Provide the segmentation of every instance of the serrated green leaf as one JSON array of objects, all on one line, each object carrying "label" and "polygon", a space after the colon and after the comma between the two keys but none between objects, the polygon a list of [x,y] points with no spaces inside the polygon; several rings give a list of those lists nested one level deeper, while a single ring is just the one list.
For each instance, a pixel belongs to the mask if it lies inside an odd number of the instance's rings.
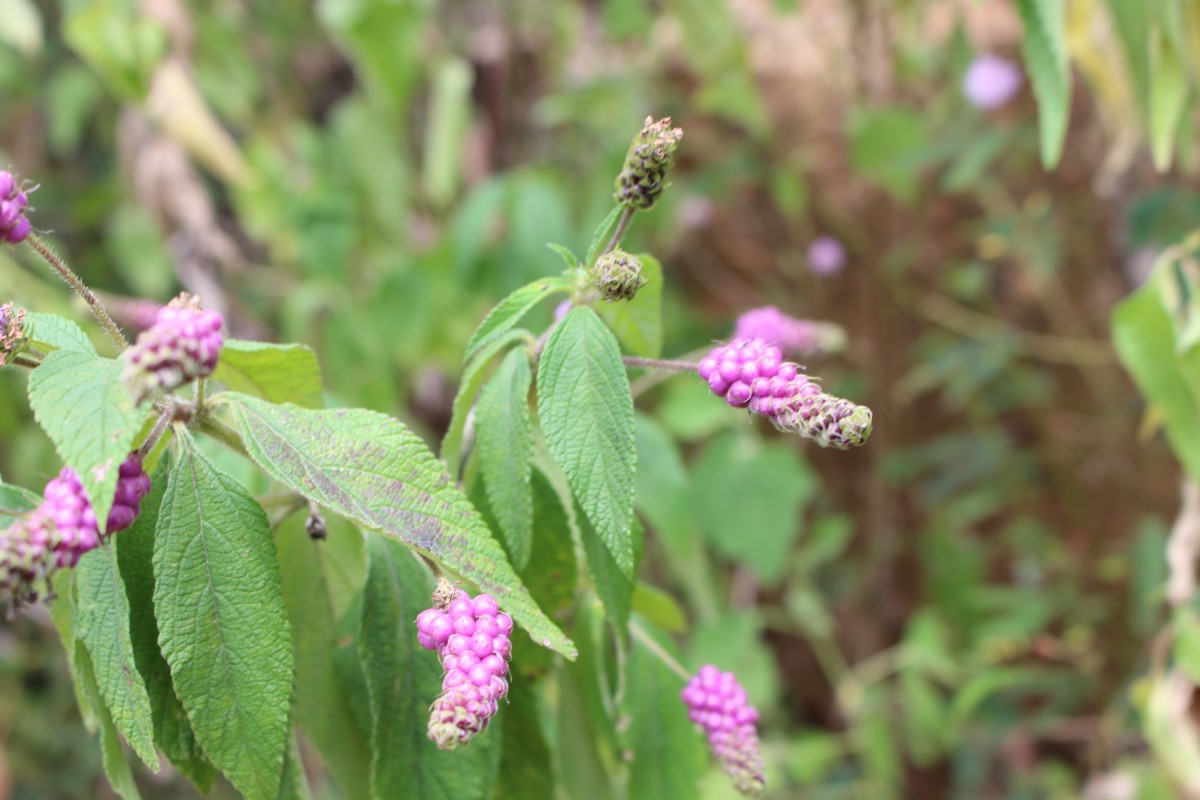
[{"label": "serrated green leaf", "polygon": [[154,615],[154,589],[153,558],[155,534],[169,471],[162,465],[153,473],[151,491],[141,502],[141,513],[130,528],[112,539],[129,606],[129,629],[135,663],[145,685],[150,704],[154,742],[173,765],[203,792],[209,791],[216,774],[215,768],[205,759],[172,683],[169,667],[158,645],[158,624]]},{"label": "serrated green leaf", "polygon": [[547,244],[547,248],[553,251],[562,258],[567,269],[574,269],[578,267],[580,263],[578,259],[568,247],[552,242]]},{"label": "serrated green leaf", "polygon": [[[85,692],[79,676],[79,668],[76,662],[77,646],[75,630],[75,612],[73,603],[74,589],[74,570],[61,572],[55,576],[55,589],[57,597],[50,605],[50,617],[60,637],[72,679],[73,688],[85,727],[89,733],[95,734],[98,730],[97,710]],[[79,649],[86,654],[86,650]]]},{"label": "serrated green leaf", "polygon": [[467,346],[464,361],[469,361],[485,346],[511,328],[537,303],[556,292],[567,293],[571,288],[570,282],[564,278],[556,276],[540,279],[514,291],[492,309],[473,334]]},{"label": "serrated green leaf", "polygon": [[217,368],[212,379],[221,382],[231,390],[251,394],[273,402],[290,402],[309,408],[323,408],[321,372],[316,355],[309,347],[296,344],[282,345],[240,340],[227,340],[222,348]]},{"label": "serrated green leaf", "polygon": [[1109,11],[1113,19],[1113,32],[1119,39],[1125,52],[1127,66],[1133,86],[1134,93],[1143,112],[1146,110],[1150,91],[1150,56],[1151,6],[1143,0],[1107,0]]},{"label": "serrated green leaf", "polygon": [[76,635],[88,650],[98,687],[114,723],[141,759],[155,771],[160,768],[155,748],[150,700],[141,674],[136,665],[130,630],[130,605],[118,566],[116,550],[110,542],[84,555],[76,567],[75,587],[77,602]]},{"label": "serrated green leaf", "polygon": [[293,657],[274,545],[266,515],[244,488],[215,467],[186,433],[180,431],[156,532],[154,556],[154,605],[160,630],[160,646],[170,667],[176,689],[205,753],[247,798],[274,800],[279,791],[292,691]]},{"label": "serrated green leaf", "polygon": [[563,470],[572,489],[612,559],[627,579],[634,575],[634,544],[632,538],[632,513],[636,457],[633,406],[629,383],[615,338],[590,308],[580,306],[572,310],[553,331],[540,358],[537,380],[539,417],[550,453]]},{"label": "serrated green leaf", "polygon": [[623,204],[617,204],[608,214],[600,224],[595,231],[588,249],[584,263],[589,266],[593,265],[605,247],[613,232],[621,215],[625,212],[626,208]]},{"label": "serrated green leaf", "polygon": [[134,438],[141,426],[142,418],[121,382],[121,363],[81,351],[64,349],[51,353],[30,375],[28,387],[29,400],[37,422],[46,431],[64,462],[77,473],[93,507],[97,520],[106,520],[111,507],[120,465],[131,450]]},{"label": "serrated green leaf", "polygon": [[451,475],[458,475],[461,464],[463,439],[468,416],[487,374],[487,368],[493,359],[514,343],[524,339],[533,342],[532,334],[523,329],[516,329],[494,338],[466,365],[453,403],[451,421],[441,444],[440,455]]},{"label": "serrated green leaf", "polygon": [[541,644],[573,659],[575,652],[570,640],[542,613],[521,583],[487,526],[424,443],[396,419],[364,409],[308,410],[289,405],[277,406],[248,396],[231,393],[226,396],[251,458],[276,480],[333,511],[430,553],[450,568],[497,597],[502,606]]},{"label": "serrated green leaf", "polygon": [[1169,168],[1172,158],[1175,139],[1188,97],[1188,80],[1178,54],[1170,42],[1163,35],[1156,35],[1154,43],[1150,88],[1148,125],[1152,156],[1156,169],[1163,171]]},{"label": "serrated green leaf", "polygon": [[1056,166],[1061,156],[1066,134],[1070,107],[1070,77],[1065,40],[1065,14],[1063,0],[1016,0],[1024,28],[1022,44],[1025,60],[1039,108],[1040,145],[1042,162],[1048,169]]},{"label": "serrated green leaf", "polygon": [[288,737],[287,747],[285,751],[284,765],[281,777],[277,800],[311,800],[312,796],[304,769],[304,765],[295,734],[291,733]]},{"label": "serrated green leaf", "polygon": [[533,597],[543,609],[552,614],[568,607],[573,602],[578,578],[578,569],[568,513],[550,481],[540,469],[534,469],[532,476],[533,517],[534,521],[531,556],[522,576]]},{"label": "serrated green leaf", "polygon": [[371,704],[372,730],[371,796],[380,800],[411,796],[427,800],[479,800],[490,795],[501,730],[498,724],[477,735],[468,746],[456,752],[440,751],[427,736],[429,705],[440,692],[441,668],[436,655],[417,646],[414,618],[431,603],[432,578],[407,549],[386,537],[372,536],[368,539],[369,567],[363,595],[363,622],[358,647]]},{"label": "serrated green leaf", "polygon": [[285,523],[277,533],[284,603],[288,613],[296,662],[295,718],[322,757],[334,779],[347,797],[368,797],[371,755],[369,740],[356,721],[350,702],[339,681],[334,661],[340,623],[365,581],[366,562],[364,538],[357,528],[337,517],[327,517],[327,539],[310,539],[298,514]]},{"label": "serrated green leaf", "polygon": [[540,701],[529,682],[518,670],[510,672],[508,700],[502,711],[503,749],[494,797],[506,800],[545,800],[556,796],[556,783],[554,770],[550,768],[552,756],[539,716]]},{"label": "serrated green leaf", "polygon": [[46,353],[60,349],[75,350],[94,355],[96,354],[95,347],[83,329],[74,321],[52,314],[41,312],[27,312],[26,325],[31,328],[30,342],[34,347]]},{"label": "serrated green leaf", "polygon": [[513,566],[519,571],[524,568],[530,557],[533,515],[531,483],[531,463],[533,440],[529,404],[529,392],[532,378],[528,353],[519,348],[509,352],[491,379],[483,388],[476,411],[476,454],[492,510],[495,515]]},{"label": "serrated green leaf", "polygon": [[140,796],[122,746],[120,736],[107,709],[104,704],[87,650],[81,641],[75,640],[75,656],[73,660],[75,676],[91,706],[95,710],[102,753],[102,765],[106,776],[113,790],[124,800],[140,800]]},{"label": "serrated green leaf", "polygon": [[612,331],[618,340],[631,355],[648,358],[660,358],[662,347],[662,302],[663,280],[662,267],[658,260],[648,254],[637,254],[637,258],[642,262],[642,273],[645,283],[638,291],[634,299],[627,301],[597,304],[597,312]]},{"label": "serrated green leaf", "polygon": [[628,623],[632,610],[633,580],[624,573],[583,511],[576,502],[575,519],[579,529],[589,573],[592,578],[596,593],[620,641],[624,643],[628,636]]},{"label": "serrated green leaf", "polygon": [[[635,640],[631,647],[627,675],[628,684],[623,711],[631,721],[626,737],[632,757],[629,779],[630,800],[658,800],[662,798],[688,798],[697,796],[697,780],[703,769],[705,754],[702,734],[695,730],[679,697],[686,681],[663,662],[644,640]],[[658,634],[643,624],[644,635],[654,643],[655,649],[679,659],[667,637]]]}]

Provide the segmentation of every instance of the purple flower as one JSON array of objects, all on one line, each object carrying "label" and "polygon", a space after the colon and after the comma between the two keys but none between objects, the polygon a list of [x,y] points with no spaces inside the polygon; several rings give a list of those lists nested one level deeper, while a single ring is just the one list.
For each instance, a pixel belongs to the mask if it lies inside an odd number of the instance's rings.
[{"label": "purple flower", "polygon": [[219,353],[223,345],[222,318],[218,312],[201,310],[197,299],[185,293],[158,311],[154,325],[139,336],[135,345],[125,354],[126,362],[122,378],[137,403],[149,397],[167,393],[195,379],[208,376],[215,370]]},{"label": "purple flower", "polygon": [[704,665],[681,692],[681,698],[688,709],[689,719],[705,732],[712,752],[737,789],[744,794],[757,795],[764,789],[765,782],[760,745],[757,733],[758,712],[748,702],[746,693],[732,673],[721,671],[711,665]]},{"label": "purple flower", "polygon": [[31,226],[25,215],[28,205],[27,193],[18,184],[15,177],[8,171],[0,170],[0,241],[16,244],[27,238],[31,230]]},{"label": "purple flower", "polygon": [[840,272],[846,264],[846,252],[844,247],[838,239],[828,235],[822,235],[813,240],[808,249],[807,256],[807,261],[810,272],[819,276],[829,276]]},{"label": "purple flower", "polygon": [[486,727],[499,708],[499,701],[507,695],[508,687],[507,679],[513,624],[510,616],[499,611],[498,603],[491,594],[481,594],[473,598],[464,591],[448,594],[440,586],[435,595],[437,606],[421,612],[416,619],[418,644],[423,648],[437,651],[444,669],[443,692],[432,704],[427,735],[442,749],[453,749],[468,742]]},{"label": "purple flower", "polygon": [[1021,88],[1023,81],[1023,72],[1017,64],[995,55],[984,54],[976,57],[968,69],[963,80],[963,91],[968,101],[977,108],[985,110],[994,110],[1006,104],[1014,98]]},{"label": "purple flower", "polygon": [[773,305],[747,310],[738,317],[735,328],[734,339],[749,339],[756,338],[777,346],[783,351],[805,355],[834,352],[844,347],[845,333],[841,327],[833,324],[800,319],[786,315]]},{"label": "purple flower", "polygon": [[0,305],[0,366],[4,366],[8,360],[20,354],[27,343],[27,335],[24,329],[24,322],[27,312],[23,309],[15,308],[11,302]]}]

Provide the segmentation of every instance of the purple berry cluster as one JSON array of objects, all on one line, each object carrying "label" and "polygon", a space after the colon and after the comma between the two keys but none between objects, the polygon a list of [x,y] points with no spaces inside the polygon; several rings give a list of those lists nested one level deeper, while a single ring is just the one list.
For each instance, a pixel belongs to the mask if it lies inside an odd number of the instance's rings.
[{"label": "purple berry cluster", "polygon": [[449,602],[438,603],[435,593],[436,607],[425,610],[417,617],[418,641],[423,648],[437,651],[445,671],[441,694],[432,705],[427,735],[442,749],[451,749],[469,742],[473,736],[483,730],[498,710],[498,701],[507,695],[508,662],[511,655],[510,637],[514,623],[508,614],[500,612],[495,598],[488,593],[473,597],[458,589]]},{"label": "purple berry cluster", "polygon": [[758,339],[777,346],[785,352],[807,355],[835,352],[844,347],[845,335],[843,328],[834,324],[794,318],[785,314],[773,305],[747,310],[737,318],[734,339]]},{"label": "purple berry cluster", "polygon": [[748,703],[746,693],[731,672],[723,672],[711,665],[704,665],[681,692],[681,698],[687,707],[691,721],[703,729],[713,753],[738,790],[746,795],[757,795],[764,789],[765,781],[760,747],[756,726],[759,717],[756,709]]},{"label": "purple berry cluster", "polygon": [[28,205],[27,193],[18,185],[15,177],[8,171],[0,170],[0,241],[17,244],[26,239],[31,231],[31,224],[25,215]]},{"label": "purple berry cluster", "polygon": [[27,342],[27,336],[23,326],[26,314],[25,309],[15,308],[11,302],[0,305],[0,366],[4,366],[8,360],[20,354]]},{"label": "purple berry cluster", "polygon": [[224,339],[221,332],[223,321],[219,312],[202,310],[196,298],[183,294],[158,311],[154,325],[139,336],[135,345],[127,352],[123,380],[138,403],[149,397],[167,393],[195,379],[208,376],[215,370]]},{"label": "purple berry cluster", "polygon": [[5,608],[9,615],[25,605],[37,602],[39,586],[46,581],[57,566],[57,559],[54,548],[55,526],[48,512],[40,506],[5,529],[0,529],[0,607]]},{"label": "purple berry cluster", "polygon": [[801,373],[799,365],[783,361],[780,349],[757,338],[736,339],[728,345],[715,347],[699,364],[698,372],[709,384],[711,390],[731,405],[767,417],[777,429],[813,439],[821,446],[843,449],[862,444],[872,431],[872,415],[870,409],[823,392],[817,384]]}]

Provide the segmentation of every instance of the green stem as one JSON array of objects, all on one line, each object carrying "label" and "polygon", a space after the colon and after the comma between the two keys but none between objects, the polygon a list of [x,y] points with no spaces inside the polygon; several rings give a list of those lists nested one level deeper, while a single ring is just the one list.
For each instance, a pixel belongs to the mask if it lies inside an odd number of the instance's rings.
[{"label": "green stem", "polygon": [[194,420],[197,429],[225,445],[232,450],[249,459],[251,459],[240,436],[232,429],[209,414],[198,412]]},{"label": "green stem", "polygon": [[205,398],[206,379],[202,377],[197,380],[196,391],[196,406],[200,414],[203,413]]},{"label": "green stem", "polygon": [[666,666],[687,681],[691,680],[692,674],[688,671],[651,637],[647,631],[636,621],[630,621],[629,628],[631,635],[641,643]]},{"label": "green stem", "polygon": [[151,452],[175,417],[176,411],[174,403],[168,399],[165,406],[156,423],[146,440],[139,449],[139,454],[144,458]]},{"label": "green stem", "polygon": [[689,361],[645,358],[628,356],[623,356],[622,361],[626,366],[643,367],[674,372],[695,372],[698,368],[698,364]]},{"label": "green stem", "polygon": [[612,237],[601,255],[612,252],[618,246],[634,216],[636,209],[632,206],[626,205],[618,221]]},{"label": "green stem", "polygon": [[93,314],[101,324],[121,352],[130,347],[128,341],[94,294],[58,255],[53,252],[36,234],[30,234],[26,240],[39,255],[89,306]]}]

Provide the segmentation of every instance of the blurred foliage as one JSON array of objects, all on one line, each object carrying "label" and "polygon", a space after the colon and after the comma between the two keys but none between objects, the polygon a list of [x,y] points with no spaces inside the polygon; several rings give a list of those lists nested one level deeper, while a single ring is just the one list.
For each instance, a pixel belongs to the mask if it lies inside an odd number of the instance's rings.
[{"label": "blurred foliage", "polygon": [[[876,431],[866,447],[847,455],[806,448],[748,424],[689,379],[638,378],[639,510],[652,534],[642,572],[683,601],[683,615],[647,589],[634,609],[666,628],[688,623],[677,639],[686,664],[735,669],[763,714],[770,797],[1171,798],[1198,779],[1180,714],[1197,677],[1197,626],[1193,604],[1179,604],[1165,629],[1168,523],[1181,473],[1158,438],[1138,433],[1142,403],[1107,342],[1109,311],[1148,274],[1155,255],[1196,227],[1191,107],[1198,23],[1194,5],[1170,0],[891,3],[599,0],[587,4],[321,0],[315,4],[133,0],[0,1],[0,160],[37,183],[35,223],[135,326],[130,297],[163,301],[184,287],[223,311],[238,336],[313,345],[322,360],[331,404],[364,405],[402,418],[435,443],[448,424],[461,353],[475,325],[502,294],[558,268],[548,241],[582,252],[608,204],[629,135],[647,114],[671,115],[686,131],[673,186],[655,212],[638,220],[630,245],[656,253],[665,274],[663,351],[667,356],[731,332],[732,317],[771,302],[793,314],[837,321],[851,333],[847,354],[809,366],[829,387],[875,408]],[[104,796],[98,754],[73,711],[60,648],[40,615],[4,627],[0,638],[0,797]],[[1145,433],[1161,427],[1189,474],[1196,476],[1195,385],[1178,350],[1176,321],[1193,321],[1163,300],[1195,276],[1171,262],[1121,308],[1118,348],[1154,411],[1142,421]],[[591,732],[586,680],[568,680],[555,719],[511,718],[509,725],[553,731],[550,763],[571,797],[599,797],[616,732]],[[0,475],[13,484],[39,486],[59,468],[25,405],[22,375],[0,371]],[[1031,84],[1013,102],[991,113],[973,109],[960,94],[960,77],[976,52],[1024,50]],[[87,324],[52,279],[13,249],[0,250],[0,297],[38,311],[66,313]],[[840,237],[850,254],[846,270],[828,279],[804,270],[803,250],[818,233]],[[146,796],[179,797],[191,790],[175,775],[137,774]],[[649,666],[628,690],[638,697],[674,685]],[[704,798],[728,797],[730,789],[714,767],[703,778]],[[340,793],[327,778],[312,780],[315,797]],[[595,669],[596,652],[564,673]],[[303,742],[306,768],[325,774]]]}]

